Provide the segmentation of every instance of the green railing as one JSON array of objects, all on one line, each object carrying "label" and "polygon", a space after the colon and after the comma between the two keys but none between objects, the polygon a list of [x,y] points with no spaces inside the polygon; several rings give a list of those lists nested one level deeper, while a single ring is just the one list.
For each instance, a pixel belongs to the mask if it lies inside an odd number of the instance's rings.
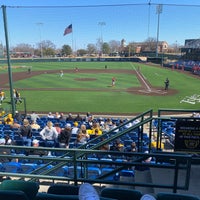
[{"label": "green railing", "polygon": [[[0,171],[0,176],[6,176],[22,178],[26,178],[30,180],[38,180],[42,179],[55,180],[60,180],[70,182],[72,181],[76,186],[80,182],[86,182],[104,184],[123,185],[130,186],[134,186],[158,188],[165,188],[172,189],[175,193],[178,189],[183,190],[187,190],[189,187],[189,183],[191,164],[192,156],[187,154],[157,153],[152,153],[148,154],[144,153],[131,153],[119,152],[107,151],[79,149],[63,149],[38,147],[39,150],[42,150],[55,152],[59,152],[63,154],[62,156],[43,156],[43,157],[15,155],[0,155],[1,159],[5,158],[10,159],[18,159],[20,164],[21,161],[29,160],[30,163],[39,162],[46,163],[29,173],[25,173],[21,172],[16,173]],[[145,167],[147,171],[153,168],[160,169],[170,169],[174,173],[173,177],[172,184],[163,184],[161,179],[160,183],[132,182],[124,180],[109,180],[105,178],[119,174],[124,170],[134,171],[135,174],[139,170]],[[90,172],[91,168],[88,167],[92,165],[99,166],[96,168],[94,166],[93,170],[99,168],[101,170],[102,166],[106,167],[106,166],[112,170],[106,174],[100,174],[95,176],[91,176]],[[119,159],[105,160],[98,159],[96,160],[91,160],[87,158],[92,156],[90,155],[92,154],[99,158],[102,156],[109,156],[113,158],[117,158]],[[5,148],[23,150],[33,149],[34,147],[6,146],[0,146],[0,148]],[[65,175],[59,176],[58,171],[65,165],[66,171],[73,168],[73,173],[69,174],[67,171]],[[181,180],[184,181],[185,185],[179,185],[178,180],[178,176],[180,171],[185,171],[185,177],[181,177]],[[146,162],[144,161],[150,157],[154,160],[151,162]]]}]

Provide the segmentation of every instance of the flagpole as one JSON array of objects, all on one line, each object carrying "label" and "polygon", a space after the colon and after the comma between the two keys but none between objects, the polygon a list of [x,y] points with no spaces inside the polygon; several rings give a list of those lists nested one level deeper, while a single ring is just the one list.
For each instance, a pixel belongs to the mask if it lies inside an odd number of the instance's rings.
[{"label": "flagpole", "polygon": [[73,34],[73,30],[72,33],[72,39],[71,37],[72,42],[71,40],[72,46],[72,55],[74,55],[74,47]]}]

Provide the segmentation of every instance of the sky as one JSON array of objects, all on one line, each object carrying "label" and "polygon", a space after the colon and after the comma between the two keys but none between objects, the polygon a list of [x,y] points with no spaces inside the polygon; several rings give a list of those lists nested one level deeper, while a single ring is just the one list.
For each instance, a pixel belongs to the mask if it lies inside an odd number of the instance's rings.
[{"label": "sky", "polygon": [[[49,40],[55,44],[56,48],[60,48],[64,45],[70,45],[75,50],[83,48],[86,49],[88,44],[96,44],[98,39],[102,38],[104,42],[109,42],[112,40],[120,41],[125,38],[126,44],[133,42],[143,42],[149,37],[168,42],[169,45],[184,45],[185,39],[198,39],[200,36],[200,0],[110,0],[25,0],[0,0],[1,9],[0,22],[0,42],[5,46],[5,36],[2,4],[6,7],[6,21],[8,31],[9,45],[11,47],[24,43],[36,47],[39,42],[45,40]],[[64,30],[70,23],[74,27],[71,34],[63,36]],[[162,11],[159,15],[156,11],[160,3],[162,6]]]}]

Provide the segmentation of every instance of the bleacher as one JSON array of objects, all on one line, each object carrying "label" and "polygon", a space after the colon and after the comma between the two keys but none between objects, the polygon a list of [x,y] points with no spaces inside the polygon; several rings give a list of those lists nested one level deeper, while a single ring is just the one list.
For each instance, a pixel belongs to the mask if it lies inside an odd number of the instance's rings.
[{"label": "bleacher", "polygon": [[[150,110],[129,120],[124,120],[122,125],[118,123],[119,119],[116,119],[117,127],[105,132],[98,137],[92,138],[86,143],[77,147],[72,145],[69,149],[57,148],[49,148],[42,146],[37,149],[51,152],[51,155],[43,156],[27,156],[24,152],[34,147],[25,147],[18,143],[14,145],[8,145],[4,146],[0,145],[0,148],[5,148],[13,150],[11,155],[0,155],[0,159],[7,158],[11,160],[17,159],[19,162],[1,162],[0,167],[0,176],[4,177],[9,177],[12,179],[24,179],[30,181],[38,181],[42,184],[42,180],[47,180],[53,183],[57,181],[61,181],[68,184],[78,185],[83,182],[89,182],[93,184],[106,185],[111,185],[123,187],[140,188],[163,188],[175,192],[189,189],[189,176],[192,160],[192,155],[183,153],[174,153],[168,152],[168,149],[162,148],[162,144],[170,134],[174,134],[174,128],[170,133],[169,129],[174,127],[175,118],[163,117],[153,117],[153,112]],[[171,178],[173,183],[163,184],[157,180],[151,178],[151,183],[144,180],[138,182],[138,172],[151,172],[150,176],[161,169],[164,169],[173,171]],[[132,152],[100,151],[99,148],[107,143],[111,146],[116,139],[120,139],[124,146],[128,148],[133,141],[137,143],[138,152]],[[1,137],[3,137],[5,133],[10,135],[16,141],[16,130],[9,129],[6,125],[0,125]],[[45,117],[42,117],[37,121],[43,128],[49,119]],[[177,175],[180,170],[185,172],[180,186]],[[33,139],[39,139],[39,130],[33,130]],[[144,161],[152,156],[152,160],[149,164]],[[152,141],[157,141],[156,146],[152,146]],[[62,122],[59,126],[64,127],[66,123]],[[157,138],[155,138],[154,132],[157,132]],[[59,123],[56,119],[52,122]],[[128,126],[131,122],[133,126]],[[107,138],[102,141],[101,138]],[[84,120],[82,123],[86,123]]]}]

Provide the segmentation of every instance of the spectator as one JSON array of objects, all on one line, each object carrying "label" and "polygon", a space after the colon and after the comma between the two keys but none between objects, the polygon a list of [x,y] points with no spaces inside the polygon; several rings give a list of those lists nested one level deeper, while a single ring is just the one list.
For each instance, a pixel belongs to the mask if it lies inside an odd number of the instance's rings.
[{"label": "spectator", "polygon": [[14,118],[13,120],[12,114],[8,114],[7,117],[4,118],[4,123],[9,125],[13,125]]},{"label": "spectator", "polygon": [[20,122],[19,124],[17,120],[14,120],[13,124],[11,125],[12,129],[19,129],[21,125]]},{"label": "spectator", "polygon": [[[102,145],[99,149],[103,151],[109,151],[110,150],[110,146],[109,143],[105,143],[107,144]],[[107,140],[103,137],[102,136],[101,141]]]},{"label": "spectator", "polygon": [[64,122],[62,123],[66,122],[66,119],[63,113],[60,113],[59,123],[60,122]]},{"label": "spectator", "polygon": [[39,119],[41,118],[38,116],[39,115],[34,112],[36,111],[32,111],[32,114],[31,112],[30,117],[31,121],[32,121],[36,122],[38,118]]},{"label": "spectator", "polygon": [[89,134],[87,134],[86,130],[79,130],[77,134],[77,137],[76,144],[86,144],[89,138],[90,138]]},{"label": "spectator", "polygon": [[58,137],[59,147],[62,148],[69,148],[69,144],[71,136],[71,130],[72,132],[71,125],[72,124],[67,123],[65,127],[61,132]]},{"label": "spectator", "polygon": [[62,129],[61,128],[59,123],[55,123],[54,126],[56,130],[58,133],[59,134],[60,134]]},{"label": "spectator", "polygon": [[60,116],[59,112],[56,112],[55,114],[55,118],[58,119],[60,118]]},{"label": "spectator", "polygon": [[40,125],[38,124],[37,123],[34,119],[31,123],[31,128],[36,130],[40,129]]},{"label": "spectator", "polygon": [[23,120],[23,125],[20,126],[19,130],[19,134],[22,139],[24,145],[27,146],[31,146],[32,138],[31,140],[32,136],[32,129],[30,125],[28,120],[26,119]]},{"label": "spectator", "polygon": [[32,147],[33,147],[36,149],[27,150],[26,154],[27,156],[30,155],[34,155],[43,156],[47,155],[47,151],[43,150],[37,149],[38,146],[39,148],[39,140],[35,139],[32,141]]},{"label": "spectator", "polygon": [[81,116],[79,115],[81,114],[77,114],[77,115],[74,120],[74,121],[81,122],[83,120]]},{"label": "spectator", "polygon": [[44,127],[40,133],[41,136],[45,143],[45,146],[48,147],[54,147],[56,143],[58,137],[58,133],[55,128],[54,126],[53,128],[53,123],[50,121],[48,121],[46,126]]},{"label": "spectator", "polygon": [[16,119],[18,123],[22,123],[22,117],[20,113],[16,110],[15,112],[14,119],[15,121]]},{"label": "spectator", "polygon": [[91,128],[91,134],[95,134],[95,131],[98,131],[98,135],[101,135],[102,133],[102,131],[99,123],[97,122],[93,122],[93,124]]},{"label": "spectator", "polygon": [[121,142],[120,139],[116,139],[113,145],[112,147],[111,145],[111,151],[118,151],[123,152],[124,150],[124,146]]},{"label": "spectator", "polygon": [[79,129],[78,126],[79,125],[78,122],[74,122],[74,126],[72,128],[72,134],[77,134]]},{"label": "spectator", "polygon": [[89,121],[93,120],[93,118],[92,114],[89,113],[91,112],[87,112],[86,114],[85,121],[87,122],[91,122]]},{"label": "spectator", "polygon": [[53,112],[49,112],[47,116],[47,118],[51,119],[55,118],[53,114],[51,113]]},{"label": "spectator", "polygon": [[69,121],[73,122],[74,120],[74,118],[73,118],[71,113],[70,112],[66,118],[66,122],[71,122]]}]

